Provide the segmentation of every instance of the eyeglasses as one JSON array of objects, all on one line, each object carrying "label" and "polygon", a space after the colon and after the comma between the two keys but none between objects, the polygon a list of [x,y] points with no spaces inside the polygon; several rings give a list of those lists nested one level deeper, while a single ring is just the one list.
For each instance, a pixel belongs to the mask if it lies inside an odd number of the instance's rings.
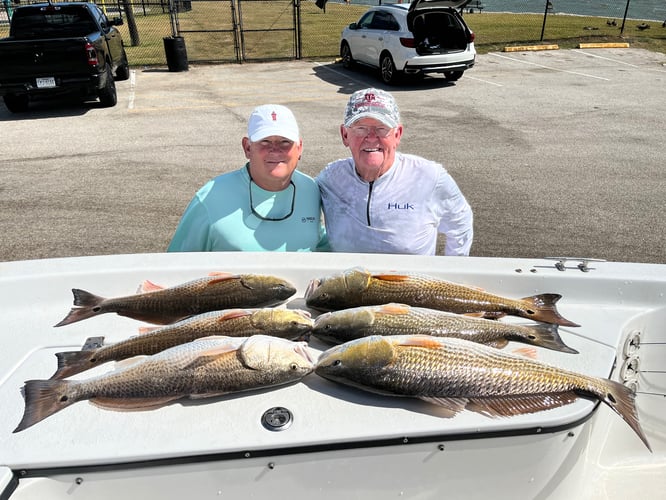
[{"label": "eyeglasses", "polygon": [[362,138],[369,136],[372,131],[377,137],[381,138],[385,138],[390,134],[393,129],[388,127],[382,126],[377,127],[369,126],[364,126],[361,125],[357,126],[346,127],[355,137]]},{"label": "eyeglasses", "polygon": [[[255,209],[253,205],[252,188],[253,181],[250,175],[249,192],[250,208],[253,215],[262,220],[267,221],[281,221],[286,219],[290,217],[294,212],[296,188],[294,182],[290,180],[290,184],[293,189],[292,193],[292,197],[290,210],[288,214],[284,216],[279,218],[275,218],[267,217],[260,215]],[[248,171],[249,174],[249,168]]]}]

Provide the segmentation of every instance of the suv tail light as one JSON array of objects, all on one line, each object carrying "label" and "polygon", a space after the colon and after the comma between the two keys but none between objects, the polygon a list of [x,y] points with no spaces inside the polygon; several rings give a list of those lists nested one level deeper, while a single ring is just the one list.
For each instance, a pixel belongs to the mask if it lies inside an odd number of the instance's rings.
[{"label": "suv tail light", "polygon": [[415,40],[414,38],[402,37],[400,37],[400,42],[402,46],[409,48],[414,48],[416,47]]},{"label": "suv tail light", "polygon": [[472,31],[470,31],[468,37],[468,43],[470,43],[474,42],[475,38],[475,33]]},{"label": "suv tail light", "polygon": [[87,61],[89,66],[95,66],[99,63],[96,50],[93,45],[89,42],[87,42],[85,46],[86,55],[87,57]]}]

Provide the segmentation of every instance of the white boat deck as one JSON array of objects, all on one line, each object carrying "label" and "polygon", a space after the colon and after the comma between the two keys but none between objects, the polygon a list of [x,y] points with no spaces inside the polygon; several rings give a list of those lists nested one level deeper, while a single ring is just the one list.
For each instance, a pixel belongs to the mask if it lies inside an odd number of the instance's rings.
[{"label": "white boat deck", "polygon": [[[132,294],[145,278],[168,287],[218,271],[277,275],[291,281],[299,291],[284,307],[305,308],[303,296],[309,280],[359,265],[373,271],[423,273],[515,298],[549,292],[562,294],[558,309],[563,316],[582,325],[578,328],[560,327],[561,339],[581,353],[576,356],[538,348],[538,359],[585,374],[618,379],[620,374],[637,379],[639,391],[663,393],[666,387],[666,374],[633,372],[632,368],[623,368],[626,336],[640,332],[640,370],[653,372],[666,369],[666,347],[651,344],[666,341],[666,266],[594,262],[589,272],[582,272],[571,262],[564,271],[556,270],[554,261],[333,254],[295,254],[209,253],[205,254],[148,254],[0,263],[0,299],[4,340],[0,355],[0,488],[18,478],[22,480],[13,498],[22,498],[21,491],[44,487],[45,475],[99,470],[150,465],[166,470],[197,456],[197,462],[228,460],[237,480],[241,471],[264,456],[281,457],[303,467],[302,460],[329,453],[333,461],[373,448],[379,457],[398,447],[399,453],[424,453],[436,443],[446,443],[446,450],[458,449],[467,458],[491,448],[493,459],[523,461],[510,454],[524,445],[525,468],[538,467],[538,458],[557,457],[563,463],[580,463],[591,452],[607,467],[632,467],[651,478],[666,476],[666,404],[663,397],[639,394],[637,401],[641,422],[654,451],[651,455],[620,417],[582,397],[571,405],[535,414],[494,420],[468,411],[449,419],[438,416],[438,408],[416,400],[376,396],[331,383],[312,374],[296,385],[196,401],[184,400],[150,412],[110,412],[84,402],[78,403],[19,433],[11,433],[22,417],[24,405],[20,390],[25,380],[49,378],[56,369],[55,352],[80,349],[87,337],[103,336],[110,343],[135,335],[142,323],[110,313],[59,328],[53,327],[72,307],[71,287],[108,297]],[[293,425],[279,432],[267,430],[260,421],[265,411],[274,407],[286,407],[293,416]],[[569,482],[537,477],[526,487],[546,498],[556,498]],[[76,376],[82,378],[113,368],[110,364]],[[175,499],[177,489],[165,479],[163,486]],[[388,463],[375,472],[397,474]],[[262,491],[268,496],[275,485],[265,481]],[[553,474],[562,474],[562,464],[555,464]],[[666,478],[651,486],[665,488]],[[322,350],[327,347],[314,341],[312,347]],[[262,470],[267,460],[252,465]],[[304,486],[303,492],[323,491]],[[524,346],[510,343],[509,350]],[[616,473],[608,484],[623,476]],[[468,466],[480,465],[477,457]],[[601,473],[605,468],[586,469]]]}]

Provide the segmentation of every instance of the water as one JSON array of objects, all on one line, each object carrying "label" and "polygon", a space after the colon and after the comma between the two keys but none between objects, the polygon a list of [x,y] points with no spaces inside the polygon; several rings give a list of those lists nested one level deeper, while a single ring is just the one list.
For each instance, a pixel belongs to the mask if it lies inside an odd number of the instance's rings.
[{"label": "water", "polygon": [[[622,19],[627,5],[627,0],[551,0],[553,7],[552,13],[580,15]],[[545,0],[480,0],[484,7],[483,12],[536,13],[543,14],[546,6]],[[635,19],[661,21],[666,20],[666,0],[629,0],[629,6],[626,18]],[[354,4],[377,5],[381,0],[351,0]],[[388,0],[383,3],[396,3],[397,0]],[[345,0],[328,0],[342,3]]]}]

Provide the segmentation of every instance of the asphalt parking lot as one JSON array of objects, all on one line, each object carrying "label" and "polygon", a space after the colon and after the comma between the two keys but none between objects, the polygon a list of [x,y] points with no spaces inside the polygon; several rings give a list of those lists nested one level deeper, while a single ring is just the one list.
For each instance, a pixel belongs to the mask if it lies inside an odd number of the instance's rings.
[{"label": "asphalt parking lot", "polygon": [[[666,263],[666,172],[664,161],[666,134],[666,55],[631,48],[502,53],[477,56],[477,65],[453,85],[438,76],[391,89],[400,104],[405,130],[400,150],[440,161],[454,176],[475,211],[475,239],[471,255],[513,257],[577,256],[619,261]],[[100,254],[163,252],[184,209],[195,191],[212,176],[240,167],[245,161],[240,144],[252,107],[269,102],[288,104],[300,121],[305,149],[300,168],[314,177],[327,162],[349,155],[339,140],[338,129],[348,94],[360,88],[383,85],[370,71],[347,71],[333,61],[294,61],[239,65],[191,66],[188,72],[172,73],[160,68],[135,68],[129,81],[117,83],[119,99],[117,107],[105,109],[93,104],[39,104],[26,114],[12,115],[0,104],[2,178],[0,182],[0,257],[1,261]]]}]

